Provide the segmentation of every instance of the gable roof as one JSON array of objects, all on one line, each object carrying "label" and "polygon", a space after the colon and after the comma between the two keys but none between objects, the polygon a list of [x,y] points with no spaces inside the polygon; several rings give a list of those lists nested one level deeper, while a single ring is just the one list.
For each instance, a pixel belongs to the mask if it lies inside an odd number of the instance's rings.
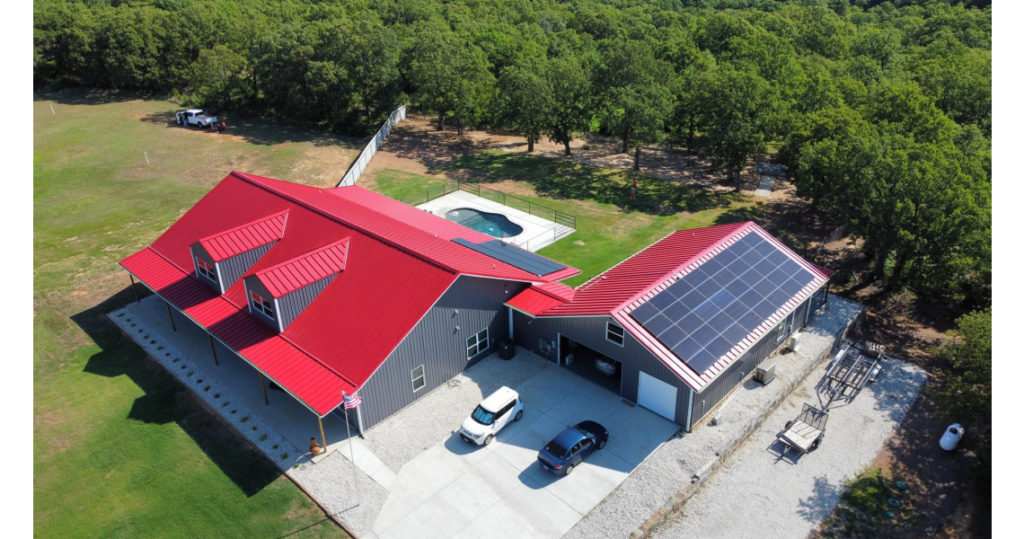
[{"label": "gable roof", "polygon": [[350,238],[345,238],[310,252],[257,272],[256,277],[267,289],[273,298],[278,298],[341,271],[345,269]]},{"label": "gable roof", "polygon": [[[540,277],[449,241],[458,236],[479,243],[493,238],[355,186],[323,190],[233,171],[148,247],[120,262],[122,266],[318,414],[325,415],[341,403],[340,391],[350,393],[359,389],[459,275],[474,275],[533,283],[551,281],[579,273],[573,267]],[[287,214],[287,226],[281,238],[221,296],[196,279],[189,247],[200,238],[215,237],[278,214]],[[300,267],[314,253],[336,255],[325,267],[338,267],[344,243],[344,270],[279,334],[248,313],[243,279],[249,275],[280,276],[286,267],[295,281],[281,283],[279,293],[311,277],[298,278]],[[359,313],[359,316],[335,316],[339,312]]]},{"label": "gable roof", "polygon": [[[557,295],[535,285],[512,298],[505,304],[536,317],[569,316],[610,316],[690,386],[699,391],[714,379],[773,327],[827,281],[830,273],[804,260],[752,221],[679,231],[671,234],[580,286],[572,294],[564,293]],[[754,234],[766,241],[771,247],[811,274],[810,282],[786,300],[783,307],[768,314],[755,329],[732,342],[733,346],[706,369],[699,372],[686,362],[691,358],[682,358],[631,315],[636,310],[749,234]]]},{"label": "gable roof", "polygon": [[264,218],[245,223],[231,229],[198,239],[198,241],[216,263],[281,239],[283,235],[287,219],[287,211],[282,211]]}]

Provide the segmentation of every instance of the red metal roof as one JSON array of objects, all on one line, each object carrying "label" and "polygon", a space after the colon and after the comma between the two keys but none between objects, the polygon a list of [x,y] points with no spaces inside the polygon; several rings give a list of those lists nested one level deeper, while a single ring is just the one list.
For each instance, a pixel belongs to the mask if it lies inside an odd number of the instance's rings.
[{"label": "red metal roof", "polygon": [[121,261],[124,268],[141,279],[160,296],[176,306],[197,323],[207,328],[219,340],[236,351],[257,369],[286,389],[319,415],[326,415],[335,407],[341,391],[352,392],[357,388],[350,380],[327,368],[268,327],[245,313],[238,305],[197,280],[192,274],[183,271],[152,248],[147,248]]},{"label": "red metal roof", "polygon": [[274,298],[279,298],[289,293],[339,272],[345,269],[350,238],[346,238],[256,273],[256,276]]},{"label": "red metal roof", "polygon": [[287,219],[287,210],[267,217],[248,223],[197,240],[211,256],[214,262],[220,262],[226,259],[281,239],[283,235]]},{"label": "red metal roof", "polygon": [[[539,285],[533,285],[518,294],[506,302],[507,305],[519,310],[535,316],[552,308],[563,304],[571,300],[572,295],[561,297],[545,289]],[[562,284],[571,292],[572,289]]]},{"label": "red metal roof", "polygon": [[[752,221],[674,232],[577,288],[574,295],[559,298],[544,293],[537,284],[525,290],[505,303],[534,316],[611,316],[683,380],[696,390],[700,390],[713,380],[782,319],[798,306],[827,280],[831,272],[806,261]],[[685,275],[749,233],[758,234],[814,275],[815,279],[704,373],[697,373],[628,314]]]},{"label": "red metal roof", "polygon": [[[361,387],[461,273],[535,283],[561,279],[580,272],[570,267],[542,278],[449,241],[455,236],[482,242],[487,236],[358,187],[324,190],[241,173],[233,171],[146,249],[121,261],[125,268],[215,335],[321,416],[341,403],[341,388],[351,393]],[[248,313],[243,281],[247,275],[270,274],[286,266],[297,271],[297,261],[324,247],[348,241],[343,270],[280,335]],[[243,227],[276,214],[287,214],[287,229],[280,239],[239,279],[221,296],[196,279],[189,246],[201,239]],[[282,285],[279,291],[302,281],[293,275],[294,283]],[[338,312],[359,313],[359,316],[337,316]]]}]

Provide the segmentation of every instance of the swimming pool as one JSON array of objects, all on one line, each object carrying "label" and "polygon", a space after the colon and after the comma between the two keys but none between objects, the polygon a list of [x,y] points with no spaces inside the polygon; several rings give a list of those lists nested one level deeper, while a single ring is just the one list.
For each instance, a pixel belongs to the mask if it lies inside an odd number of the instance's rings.
[{"label": "swimming pool", "polygon": [[471,208],[462,207],[448,211],[444,217],[449,220],[499,239],[517,236],[523,232],[523,228],[512,222],[505,216],[501,214],[485,212]]}]

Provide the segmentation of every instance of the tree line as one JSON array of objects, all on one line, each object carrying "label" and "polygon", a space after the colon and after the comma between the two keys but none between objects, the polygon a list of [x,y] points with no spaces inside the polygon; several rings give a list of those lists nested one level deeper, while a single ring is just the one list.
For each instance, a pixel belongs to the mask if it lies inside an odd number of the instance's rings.
[{"label": "tree line", "polygon": [[799,193],[861,240],[875,277],[891,289],[906,288],[964,309],[988,305],[991,295],[991,8],[987,2],[846,0],[582,0],[571,2],[512,0],[245,1],[221,0],[84,1],[40,0],[34,4],[34,79],[37,87],[70,85],[172,94],[185,103],[243,115],[266,115],[352,134],[371,133],[394,107],[406,103],[437,118],[438,128],[500,128],[524,134],[531,150],[540,137],[549,137],[570,153],[570,141],[588,132],[615,136],[639,168],[643,147],[668,141],[708,155],[734,181],[755,156],[769,156],[786,165]]}]

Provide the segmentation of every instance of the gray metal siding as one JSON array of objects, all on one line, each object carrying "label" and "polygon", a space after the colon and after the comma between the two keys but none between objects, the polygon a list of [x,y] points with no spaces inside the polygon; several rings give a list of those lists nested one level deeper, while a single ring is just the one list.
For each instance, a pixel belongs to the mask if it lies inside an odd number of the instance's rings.
[{"label": "gray metal siding", "polygon": [[285,295],[278,299],[278,304],[280,311],[277,315],[281,321],[282,327],[286,328],[338,275],[334,274]]},{"label": "gray metal siding", "polygon": [[[709,412],[716,405],[720,402],[759,365],[785,343],[785,338],[779,341],[776,334],[776,329],[772,328],[754,345],[726,370],[694,397],[691,425],[686,426],[688,430]],[[795,309],[792,327],[786,336],[787,338],[803,326],[803,314],[807,310],[811,297]]]},{"label": "gray metal siding", "polygon": [[276,242],[273,242],[268,244],[226,259],[218,264],[219,276],[225,290],[229,288],[251,268]]},{"label": "gray metal siding", "polygon": [[[497,350],[496,343],[508,336],[508,315],[504,302],[527,286],[522,283],[461,276],[444,294],[359,391],[362,398],[363,428],[368,429],[443,384],[459,373]],[[484,329],[488,328],[489,348],[471,359],[467,359],[467,339]],[[425,371],[425,386],[413,393],[410,372],[422,363]]]},{"label": "gray metal siding", "polygon": [[677,388],[676,416],[675,420],[678,425],[685,422],[687,405],[691,388],[682,381],[645,347],[626,331],[622,347],[606,339],[607,323],[615,321],[609,316],[532,318],[516,310],[514,316],[514,331],[517,344],[553,361],[557,361],[556,349],[546,353],[540,346],[540,340],[557,343],[560,334],[622,363],[620,395],[623,399],[636,403],[640,370]]},{"label": "gray metal siding", "polygon": [[827,284],[820,288],[811,296],[810,306],[811,314],[812,319],[814,315],[826,301],[827,297]]}]

